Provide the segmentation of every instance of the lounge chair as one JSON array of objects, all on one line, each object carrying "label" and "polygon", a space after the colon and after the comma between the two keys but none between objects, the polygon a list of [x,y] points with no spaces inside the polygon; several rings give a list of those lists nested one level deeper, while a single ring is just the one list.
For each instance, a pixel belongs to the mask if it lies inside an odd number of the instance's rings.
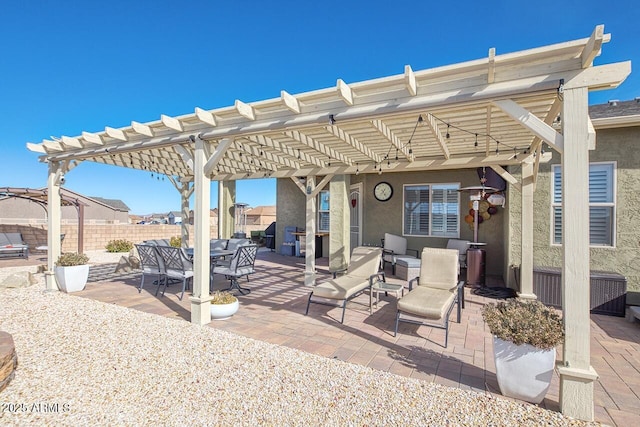
[{"label": "lounge chair", "polygon": [[[319,284],[314,287],[309,297],[305,315],[307,315],[311,303],[334,306],[339,305],[323,301],[313,300],[312,297],[316,297],[325,299],[342,301],[342,312],[341,323],[343,323],[347,301],[358,295],[367,289],[371,290],[373,284],[378,280],[385,281],[384,272],[379,271],[382,253],[382,249],[377,247],[356,247],[351,254],[351,261],[344,274],[339,276],[335,272],[333,279]],[[372,296],[370,291],[369,296],[369,307],[371,313],[372,307]]]},{"label": "lounge chair", "polygon": [[[385,236],[383,240],[383,245],[382,264],[383,270],[386,263],[390,263],[392,266],[392,274],[396,276],[396,264],[398,259],[407,258],[412,258],[414,259],[418,257],[418,251],[414,249],[407,249],[407,239],[403,237],[385,232]],[[415,256],[406,253],[409,251],[415,252]]]},{"label": "lounge chair", "polygon": [[27,243],[23,240],[21,233],[17,232],[10,232],[6,233],[0,233],[0,256],[10,256],[23,257],[28,259],[29,255],[29,247]]},{"label": "lounge chair", "polygon": [[[461,310],[464,306],[464,281],[458,281],[458,275],[459,263],[458,259],[459,251],[454,249],[424,248],[421,257],[420,276],[409,281],[409,293],[398,300],[394,337],[397,335],[399,321],[445,329],[445,349],[448,343],[448,327],[449,317],[454,305],[457,304],[457,321],[460,322]],[[415,318],[427,318],[427,323]]]}]

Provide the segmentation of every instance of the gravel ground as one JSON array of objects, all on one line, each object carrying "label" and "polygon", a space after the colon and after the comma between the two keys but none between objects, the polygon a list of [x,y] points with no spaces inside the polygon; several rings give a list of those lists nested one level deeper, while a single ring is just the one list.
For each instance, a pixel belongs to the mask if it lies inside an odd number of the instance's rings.
[{"label": "gravel ground", "polygon": [[14,379],[0,395],[0,424],[13,426],[36,425],[74,426],[85,425],[203,425],[352,426],[507,425],[586,425],[556,413],[531,405],[425,382],[246,338],[214,329],[56,292],[45,292],[42,278],[39,284],[20,289],[0,289],[0,329],[12,333],[17,349],[19,366]]}]

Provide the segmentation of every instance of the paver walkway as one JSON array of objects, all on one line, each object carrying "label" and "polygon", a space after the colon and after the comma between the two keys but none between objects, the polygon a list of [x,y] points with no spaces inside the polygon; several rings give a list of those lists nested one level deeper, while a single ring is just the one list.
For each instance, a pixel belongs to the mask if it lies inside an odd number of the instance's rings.
[{"label": "paver walkway", "polygon": [[[461,323],[455,322],[455,309],[451,316],[448,348],[443,348],[444,330],[402,323],[397,338],[393,336],[395,316],[395,297],[382,295],[379,307],[369,314],[368,295],[362,295],[348,304],[344,324],[339,323],[341,308],[312,304],[308,316],[304,315],[310,289],[304,287],[304,259],[282,256],[266,250],[260,250],[256,264],[258,271],[245,286],[253,290],[248,296],[240,296],[240,311],[229,320],[212,322],[209,326],[274,344],[282,345],[327,357],[339,359],[413,378],[436,382],[444,385],[500,395],[496,379],[492,353],[492,337],[485,328],[480,311],[483,305],[494,300],[474,295],[471,289],[465,289],[466,301]],[[607,424],[621,426],[640,425],[640,322],[630,323],[623,318],[592,314],[591,360],[600,377],[595,384],[594,396],[596,420]],[[177,299],[181,286],[170,286],[164,297],[155,296],[155,287],[148,283],[141,294],[136,289],[140,282],[141,272],[113,274],[114,264],[92,267],[87,289],[76,295],[168,317],[190,319],[190,303],[187,292],[182,302]],[[541,405],[552,410],[559,410],[559,377],[554,373],[552,385]],[[317,260],[318,280],[330,277],[326,258]],[[216,277],[215,288],[224,288],[227,284],[223,277]],[[404,283],[391,275],[389,267],[386,275],[391,283]]]}]

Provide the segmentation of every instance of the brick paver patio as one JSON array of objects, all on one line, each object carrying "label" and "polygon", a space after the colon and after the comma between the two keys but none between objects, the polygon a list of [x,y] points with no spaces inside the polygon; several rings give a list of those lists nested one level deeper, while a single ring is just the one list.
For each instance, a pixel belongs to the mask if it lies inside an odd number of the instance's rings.
[{"label": "brick paver patio", "polygon": [[[492,337],[485,328],[480,311],[483,305],[494,300],[474,295],[469,288],[465,289],[466,301],[461,323],[455,322],[455,309],[452,314],[448,348],[443,348],[444,330],[402,323],[397,337],[393,336],[395,316],[395,297],[382,295],[380,305],[369,315],[369,294],[361,295],[347,305],[344,324],[339,323],[341,308],[312,304],[308,316],[304,315],[310,290],[302,285],[304,278],[304,259],[284,256],[263,249],[259,253],[256,265],[258,271],[246,286],[253,290],[248,296],[240,296],[240,311],[229,320],[211,322],[208,326],[278,345],[283,345],[326,357],[339,359],[404,376],[435,382],[448,386],[500,395],[492,356]],[[591,360],[599,375],[594,392],[596,420],[607,424],[621,426],[640,425],[640,322],[630,323],[622,318],[592,314]],[[183,301],[179,301],[180,285],[170,286],[164,297],[155,296],[155,287],[148,281],[142,293],[137,291],[141,276],[140,272],[114,274],[114,263],[101,266],[92,266],[88,288],[76,295],[164,316],[190,320],[190,303],[187,292]],[[555,373],[552,385],[541,405],[552,410],[559,410],[559,378]],[[317,260],[318,280],[330,277],[326,258]],[[222,277],[216,277],[215,288],[224,288],[228,282]],[[398,283],[405,282],[392,276],[387,270],[388,281]]]}]

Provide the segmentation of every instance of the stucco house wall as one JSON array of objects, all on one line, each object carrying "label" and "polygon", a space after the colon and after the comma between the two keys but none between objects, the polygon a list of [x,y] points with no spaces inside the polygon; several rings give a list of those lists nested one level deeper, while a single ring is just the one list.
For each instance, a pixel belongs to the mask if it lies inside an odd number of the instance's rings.
[{"label": "stucco house wall", "polygon": [[280,253],[280,248],[284,240],[284,228],[287,226],[294,226],[302,229],[306,228],[306,205],[306,197],[289,177],[281,179],[277,179],[276,188],[276,204],[278,207],[276,214],[276,251]]},{"label": "stucco house wall", "polygon": [[[461,187],[476,186],[480,184],[476,169],[455,170],[430,172],[367,174],[351,175],[351,184],[363,183],[362,201],[363,205],[363,245],[380,245],[385,232],[402,235],[403,195],[403,184],[426,184],[459,183]],[[278,250],[282,242],[284,226],[289,225],[305,228],[305,196],[291,180],[290,178],[277,180],[277,206],[282,207],[277,212],[276,246]],[[489,220],[479,225],[478,241],[487,243],[486,274],[501,276],[504,257],[503,209],[498,207],[498,213]],[[423,247],[445,247],[449,238],[435,237],[422,237],[406,236],[409,248],[421,251]],[[464,221],[464,216],[468,214],[469,193],[460,192],[460,239],[473,241],[473,230]],[[393,197],[385,202],[378,201],[373,194],[374,186],[381,181],[389,182],[393,188]],[[511,196],[507,193],[507,199]]]},{"label": "stucco house wall", "polygon": [[[640,304],[640,151],[636,148],[640,140],[640,126],[609,129],[597,129],[596,149],[590,152],[590,162],[616,162],[615,173],[616,178],[615,247],[590,247],[590,264],[592,270],[611,271],[624,275],[627,279],[627,304]],[[534,194],[534,244],[533,248],[534,266],[560,267],[562,263],[561,245],[552,245],[551,222],[551,176],[552,164],[560,164],[560,156],[554,152],[551,163],[541,165]],[[505,277],[509,278],[509,284],[515,288],[514,277],[509,266],[520,264],[520,223],[521,201],[520,197],[509,197],[507,215],[507,248],[505,262]],[[516,168],[509,171],[520,180],[520,169]],[[511,195],[517,195],[518,191],[511,191]]]}]

